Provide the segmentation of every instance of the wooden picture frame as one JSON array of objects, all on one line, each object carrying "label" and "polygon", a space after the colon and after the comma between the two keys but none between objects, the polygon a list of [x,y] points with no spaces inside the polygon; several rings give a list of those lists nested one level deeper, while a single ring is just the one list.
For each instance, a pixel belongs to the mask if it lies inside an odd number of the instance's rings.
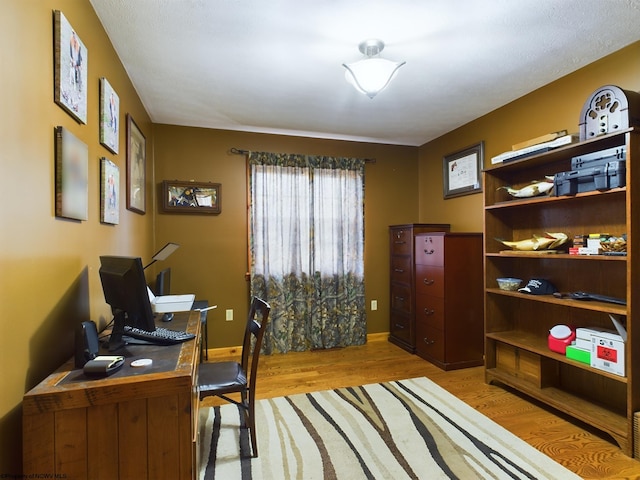
[{"label": "wooden picture frame", "polygon": [[87,124],[87,72],[88,52],[85,46],[62,12],[55,9],[53,13],[54,27],[54,101],[72,116],[78,123]]},{"label": "wooden picture frame", "polygon": [[216,215],[221,213],[221,184],[208,182],[180,181],[177,180],[171,181],[164,180],[161,187],[162,211],[169,213],[210,214]]},{"label": "wooden picture frame", "polygon": [[127,114],[127,141],[126,164],[127,173],[126,178],[126,204],[128,210],[141,214],[145,214],[146,208],[146,139],[130,114]]},{"label": "wooden picture frame", "polygon": [[443,193],[444,199],[482,192],[482,172],[484,161],[484,141],[481,142],[452,154],[446,155],[443,159]]},{"label": "wooden picture frame", "polygon": [[55,129],[55,216],[80,221],[88,219],[88,146],[69,131],[59,125]]},{"label": "wooden picture frame", "polygon": [[115,225],[119,223],[120,199],[120,176],[119,167],[114,163],[108,159],[103,157],[100,161],[100,170],[101,174],[100,187],[100,220],[102,223]]},{"label": "wooden picture frame", "polygon": [[99,129],[100,143],[113,154],[118,154],[119,148],[119,133],[120,129],[119,114],[119,97],[105,77],[99,79],[99,85],[100,97],[99,101],[100,105]]}]

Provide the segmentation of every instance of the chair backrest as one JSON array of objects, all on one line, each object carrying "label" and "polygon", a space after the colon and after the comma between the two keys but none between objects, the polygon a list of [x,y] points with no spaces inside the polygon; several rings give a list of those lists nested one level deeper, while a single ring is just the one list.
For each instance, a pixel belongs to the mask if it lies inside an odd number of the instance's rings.
[{"label": "chair backrest", "polygon": [[256,375],[262,342],[268,320],[270,309],[270,305],[258,297],[254,297],[251,304],[243,341],[241,364],[243,369],[249,377],[248,379],[249,385],[249,390],[253,392],[255,389]]}]

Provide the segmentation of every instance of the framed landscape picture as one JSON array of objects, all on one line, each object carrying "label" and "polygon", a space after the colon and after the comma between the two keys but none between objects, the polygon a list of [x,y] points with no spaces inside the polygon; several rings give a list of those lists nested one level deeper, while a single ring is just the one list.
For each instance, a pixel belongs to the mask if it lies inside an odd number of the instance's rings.
[{"label": "framed landscape picture", "polygon": [[118,154],[119,148],[119,98],[106,78],[101,78],[99,87],[100,93],[100,112],[99,127],[100,143],[112,153]]},{"label": "framed landscape picture", "polygon": [[143,134],[133,119],[128,113],[127,118],[127,153],[126,157],[127,169],[127,175],[126,182],[127,186],[126,193],[127,209],[141,214],[145,214],[146,182],[146,140]]},{"label": "framed landscape picture", "polygon": [[88,146],[69,131],[59,125],[55,130],[55,216],[76,220],[88,220]]},{"label": "framed landscape picture", "polygon": [[79,37],[61,11],[55,10],[54,15],[54,101],[70,114],[79,123],[86,124],[87,118],[87,71],[88,51]]},{"label": "framed landscape picture", "polygon": [[110,224],[119,224],[119,210],[120,204],[119,199],[120,193],[120,175],[118,166],[114,163],[106,158],[100,160],[101,173],[100,196],[100,211],[101,213],[100,222]]}]

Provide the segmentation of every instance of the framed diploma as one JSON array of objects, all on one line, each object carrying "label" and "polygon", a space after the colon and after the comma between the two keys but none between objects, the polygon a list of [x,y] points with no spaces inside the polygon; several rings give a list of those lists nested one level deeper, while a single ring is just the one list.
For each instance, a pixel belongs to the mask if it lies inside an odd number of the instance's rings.
[{"label": "framed diploma", "polygon": [[482,180],[481,173],[484,162],[484,141],[460,151],[445,156],[443,160],[443,194],[445,199],[470,194],[482,192]]}]

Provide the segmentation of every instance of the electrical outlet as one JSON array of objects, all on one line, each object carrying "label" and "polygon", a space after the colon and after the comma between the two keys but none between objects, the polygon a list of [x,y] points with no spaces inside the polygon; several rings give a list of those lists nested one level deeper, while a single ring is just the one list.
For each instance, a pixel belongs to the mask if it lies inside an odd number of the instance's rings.
[{"label": "electrical outlet", "polygon": [[227,309],[226,312],[226,321],[232,321],[233,319],[233,309]]},{"label": "electrical outlet", "polygon": [[378,306],[378,304],[377,300],[371,300],[371,310],[373,311],[377,310]]}]

